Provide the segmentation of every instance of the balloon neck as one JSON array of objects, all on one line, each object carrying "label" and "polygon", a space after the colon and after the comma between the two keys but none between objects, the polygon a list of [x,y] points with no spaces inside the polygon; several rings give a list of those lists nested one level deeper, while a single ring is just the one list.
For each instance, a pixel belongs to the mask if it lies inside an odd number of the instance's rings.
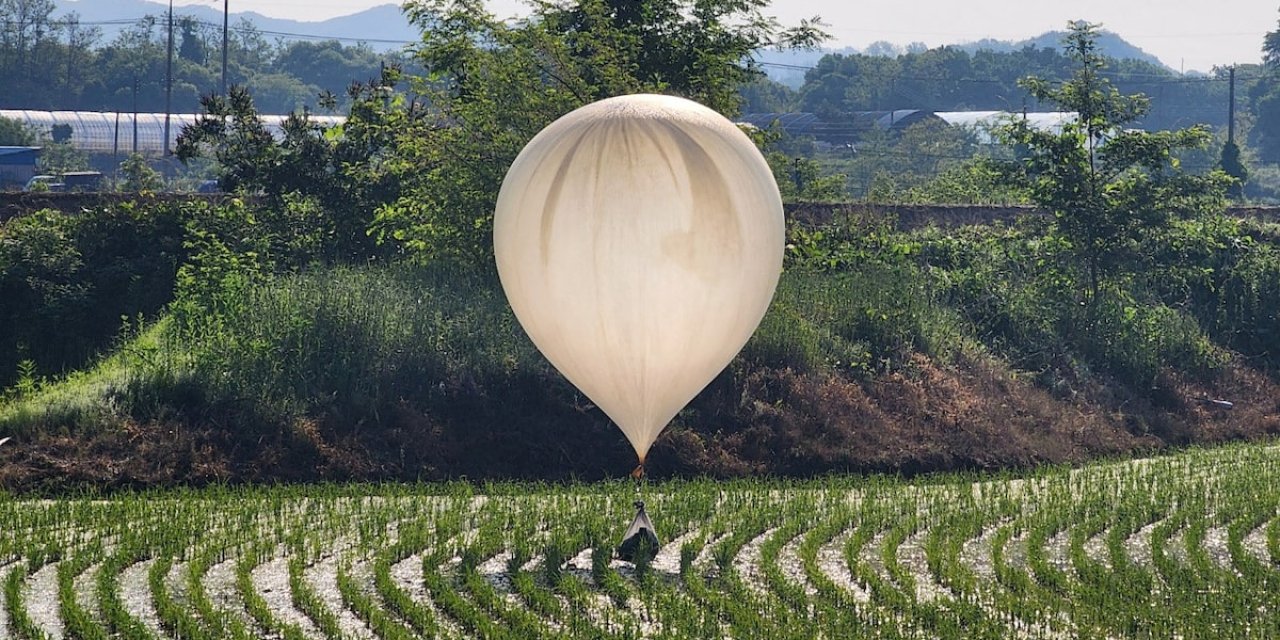
[{"label": "balloon neck", "polygon": [[645,478],[645,473],[644,464],[642,461],[630,474],[633,479],[639,480]]}]

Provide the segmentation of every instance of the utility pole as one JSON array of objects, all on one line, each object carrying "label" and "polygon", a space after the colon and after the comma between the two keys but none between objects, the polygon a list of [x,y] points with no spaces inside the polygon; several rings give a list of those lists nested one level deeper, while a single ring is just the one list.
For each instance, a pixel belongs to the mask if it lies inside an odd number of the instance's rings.
[{"label": "utility pole", "polygon": [[132,153],[136,154],[138,150],[138,101],[139,79],[135,71],[133,86],[133,126],[132,149]]},{"label": "utility pole", "polygon": [[223,32],[222,55],[221,92],[223,96],[227,96],[227,74],[228,60],[229,38],[229,0],[224,0],[224,15]]},{"label": "utility pole", "polygon": [[1235,64],[1229,70],[1229,99],[1228,122],[1228,133],[1227,144],[1234,144],[1235,103]]},{"label": "utility pole", "polygon": [[115,127],[113,145],[112,161],[113,171],[113,179],[118,179],[120,162],[119,160],[120,132],[120,119],[121,115],[119,109],[115,113]]},{"label": "utility pole", "polygon": [[171,110],[171,100],[173,80],[174,29],[173,12],[173,0],[169,0],[168,19],[168,42],[166,64],[166,83],[165,106],[164,137],[163,151],[166,157],[170,155]]}]

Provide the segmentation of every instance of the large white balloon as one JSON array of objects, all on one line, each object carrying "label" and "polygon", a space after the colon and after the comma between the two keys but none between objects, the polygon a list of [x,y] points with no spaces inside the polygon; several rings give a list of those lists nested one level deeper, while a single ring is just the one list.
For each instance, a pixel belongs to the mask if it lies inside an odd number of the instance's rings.
[{"label": "large white balloon", "polygon": [[542,354],[622,428],[642,463],[651,445],[672,417],[728,364],[754,331],[770,303],[782,267],[784,224],[780,195],[768,165],[753,143],[730,121],[696,102],[670,96],[634,95],[603,100],[575,110],[546,127],[522,150],[504,179],[494,216],[494,244],[499,277],[516,316]]}]

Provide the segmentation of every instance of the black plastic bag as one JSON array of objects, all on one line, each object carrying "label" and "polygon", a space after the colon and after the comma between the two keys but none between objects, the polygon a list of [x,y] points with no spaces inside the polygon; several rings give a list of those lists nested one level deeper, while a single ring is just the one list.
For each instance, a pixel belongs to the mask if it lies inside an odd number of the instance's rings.
[{"label": "black plastic bag", "polygon": [[637,500],[634,504],[637,510],[635,518],[624,534],[622,543],[618,546],[616,553],[619,558],[634,563],[643,555],[650,559],[655,555],[660,547],[660,542],[657,536],[653,525],[645,510],[645,505],[643,501]]}]

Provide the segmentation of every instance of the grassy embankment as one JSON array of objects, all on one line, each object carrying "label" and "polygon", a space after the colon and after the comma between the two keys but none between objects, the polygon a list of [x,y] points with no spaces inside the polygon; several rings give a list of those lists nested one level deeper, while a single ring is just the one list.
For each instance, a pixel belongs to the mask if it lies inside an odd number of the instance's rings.
[{"label": "grassy embankment", "polygon": [[[739,358],[678,417],[650,456],[653,474],[806,475],[836,471],[926,471],[1027,466],[1280,432],[1275,374],[1280,355],[1280,242],[1274,226],[1217,219],[1181,223],[1137,249],[1129,274],[1089,300],[1075,288],[1070,253],[1044,239],[1044,222],[897,233],[879,222],[850,217],[816,229],[793,229],[788,264],[772,309]],[[301,266],[285,274],[238,264],[235,252],[202,236],[157,246],[184,246],[169,259],[177,295],[166,307],[140,302],[121,311],[145,314],[96,358],[69,359],[64,375],[41,376],[38,356],[22,362],[0,406],[0,435],[15,438],[0,454],[0,480],[15,488],[263,480],[608,477],[630,467],[630,449],[602,413],[561,378],[521,334],[492,275],[486,270],[380,264],[358,267]],[[31,241],[50,226],[61,229],[73,249],[91,240],[108,248],[111,243],[64,221],[3,230],[10,256],[3,284],[14,290],[39,290],[40,274]],[[80,298],[36,297],[26,307],[53,317],[87,300],[110,307],[87,266],[64,274],[66,283],[83,285]],[[158,262],[139,248],[120,269],[125,280]],[[28,354],[58,341],[58,327],[43,326],[49,337],[26,332]],[[185,227],[141,218],[131,223],[153,230]]]}]

